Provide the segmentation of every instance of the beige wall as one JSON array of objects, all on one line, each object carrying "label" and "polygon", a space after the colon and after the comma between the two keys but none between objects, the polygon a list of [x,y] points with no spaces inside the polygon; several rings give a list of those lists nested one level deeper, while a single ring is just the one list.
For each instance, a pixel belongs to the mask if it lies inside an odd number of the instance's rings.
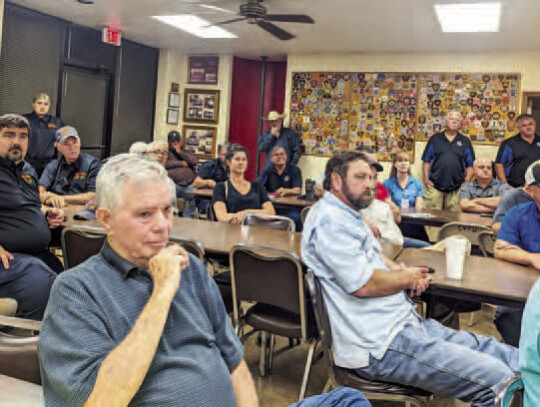
[{"label": "beige wall", "polygon": [[[540,91],[540,52],[505,52],[503,53],[469,54],[459,53],[421,54],[380,54],[314,55],[288,55],[285,111],[289,111],[292,72],[310,71],[337,72],[349,71],[354,72],[496,72],[522,73],[522,91]],[[323,158],[306,156],[301,158],[299,165],[303,172],[305,178],[309,177],[318,179],[324,169],[327,159]],[[422,142],[415,142],[415,162],[413,168],[413,175],[419,177],[421,173],[421,162],[420,158],[426,143]],[[474,145],[476,156],[488,156],[494,160],[498,147]],[[384,180],[389,174],[390,163],[383,163],[385,171],[379,178]]]},{"label": "beige wall", "polygon": [[[187,84],[188,56],[175,51],[165,49],[160,51],[158,71],[158,77],[155,112],[154,137],[155,140],[166,140],[167,134],[172,130],[178,130],[181,134],[183,125],[182,118],[184,99],[184,88],[209,89],[216,89],[220,90],[220,103],[218,129],[216,145],[228,139],[229,120],[232,74],[232,65],[233,57],[230,55],[221,55],[218,70],[218,85],[193,85]],[[166,118],[168,106],[168,100],[171,82],[180,83],[180,88],[181,102],[179,110],[179,120],[178,125],[170,125],[166,123]]]}]

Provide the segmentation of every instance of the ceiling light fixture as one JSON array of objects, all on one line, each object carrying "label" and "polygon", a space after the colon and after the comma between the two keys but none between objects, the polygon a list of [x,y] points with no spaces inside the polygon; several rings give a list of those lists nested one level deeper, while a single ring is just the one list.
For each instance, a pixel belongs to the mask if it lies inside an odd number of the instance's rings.
[{"label": "ceiling light fixture", "polygon": [[499,32],[501,9],[501,2],[490,2],[488,3],[434,4],[435,11],[443,32]]},{"label": "ceiling light fixture", "polygon": [[201,38],[238,38],[235,34],[223,29],[222,27],[210,26],[211,23],[197,16],[188,14],[181,15],[177,15],[155,16],[151,17],[159,21],[185,31]]}]

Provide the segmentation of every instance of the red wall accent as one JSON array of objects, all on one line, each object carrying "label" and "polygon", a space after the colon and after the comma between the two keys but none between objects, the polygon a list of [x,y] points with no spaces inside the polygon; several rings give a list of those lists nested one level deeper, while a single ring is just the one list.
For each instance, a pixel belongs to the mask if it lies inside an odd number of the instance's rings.
[{"label": "red wall accent", "polygon": [[[234,57],[233,66],[230,115],[229,142],[233,144],[240,144],[248,150],[250,159],[246,179],[255,179],[255,159],[257,148],[257,133],[262,65],[262,60],[251,60]],[[271,109],[283,112],[285,93],[286,71],[286,62],[267,62],[266,66],[264,106],[263,110],[265,117]],[[262,132],[266,129],[267,125],[263,122]],[[261,154],[261,166],[264,158]]]}]

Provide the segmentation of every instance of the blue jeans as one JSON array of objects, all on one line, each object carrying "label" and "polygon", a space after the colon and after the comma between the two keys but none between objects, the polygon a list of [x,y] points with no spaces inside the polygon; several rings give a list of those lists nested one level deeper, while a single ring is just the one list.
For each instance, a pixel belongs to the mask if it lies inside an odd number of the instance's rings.
[{"label": "blue jeans", "polygon": [[181,186],[175,183],[176,193],[176,197],[184,199],[188,201],[188,205],[184,208],[183,217],[194,218],[195,216],[195,204],[194,195],[185,192],[190,191],[195,189],[192,185],[185,186]]},{"label": "blue jeans", "polygon": [[403,246],[405,248],[422,248],[431,246],[432,245],[428,242],[421,240],[408,237],[404,237],[404,241]]},{"label": "blue jeans", "polygon": [[357,390],[349,388],[339,388],[327,393],[307,398],[297,403],[292,404],[288,407],[330,407],[334,406],[341,407],[370,407],[371,405],[369,402],[361,392]]},{"label": "blue jeans", "polygon": [[497,387],[504,381],[516,375],[519,370],[518,349],[498,342],[493,338],[484,337],[465,331],[457,331],[446,327],[434,320],[422,319],[420,328],[407,324],[394,339],[380,361],[370,356],[370,366],[356,370],[360,376],[373,380],[380,380],[418,387],[434,393],[472,403],[471,406],[480,407],[493,407]]}]

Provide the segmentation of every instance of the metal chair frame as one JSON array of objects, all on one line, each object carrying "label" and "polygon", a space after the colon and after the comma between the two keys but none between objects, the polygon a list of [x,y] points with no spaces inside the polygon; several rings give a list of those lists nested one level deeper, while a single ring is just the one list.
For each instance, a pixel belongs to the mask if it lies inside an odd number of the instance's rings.
[{"label": "metal chair frame", "polygon": [[[307,388],[312,365],[319,360],[319,356],[314,358],[315,351],[319,338],[308,338],[307,314],[304,285],[304,274],[300,260],[297,256],[291,253],[276,249],[253,245],[244,244],[240,244],[233,247],[230,253],[231,279],[232,283],[233,309],[233,321],[238,334],[244,324],[240,316],[240,302],[243,299],[238,300],[237,289],[237,281],[234,263],[234,257],[236,253],[241,252],[247,253],[252,256],[262,261],[282,260],[285,259],[290,261],[294,264],[297,274],[300,317],[301,337],[301,341],[308,344],[309,346],[299,397],[299,400],[304,399]],[[270,333],[270,347],[267,346],[267,341],[268,333],[262,330],[262,339],[259,372],[261,376],[265,376],[267,372],[272,367],[272,358],[274,347],[274,335]],[[244,299],[247,301],[253,300],[251,299]]]},{"label": "metal chair frame", "polygon": [[[326,392],[333,388],[341,387],[335,373],[335,369],[343,369],[336,365],[334,361],[331,346],[332,342],[331,337],[331,332],[326,332],[324,326],[332,327],[328,317],[320,283],[317,278],[311,271],[308,271],[307,280],[308,285],[311,296],[316,321],[319,332],[320,341],[322,345],[323,353],[326,363],[328,376],[328,380],[322,392]],[[407,407],[424,407],[433,395],[427,396],[421,395],[415,396],[377,392],[365,389],[360,386],[356,386],[358,390],[361,390],[368,399],[404,402]],[[323,317],[327,323],[323,323]]]},{"label": "metal chair frame", "polygon": [[200,242],[193,239],[185,238],[180,238],[176,237],[170,239],[170,243],[171,242],[178,244],[185,248],[188,252],[194,255],[204,262],[205,260],[205,250]]},{"label": "metal chair frame", "polygon": [[493,248],[495,241],[495,237],[492,231],[483,231],[479,233],[478,238],[479,245],[480,249],[481,250],[484,257],[489,257],[490,254],[493,255]]},{"label": "metal chair frame", "polygon": [[523,400],[524,384],[522,379],[519,375],[515,377],[511,378],[501,385],[498,390],[494,406],[497,407],[519,407],[523,405]]},{"label": "metal chair frame", "polygon": [[278,215],[272,215],[253,213],[249,213],[242,219],[242,226],[255,226],[273,229],[283,230],[291,232],[295,232],[296,230],[295,224],[293,220],[287,217]]},{"label": "metal chair frame", "polygon": [[308,206],[307,206],[302,209],[300,215],[302,223],[303,224],[304,224],[307,217],[308,213],[312,206],[312,205]]},{"label": "metal chair frame", "polygon": [[438,238],[438,242],[450,236],[460,235],[465,237],[470,241],[472,245],[479,245],[478,237],[481,232],[488,231],[492,230],[489,227],[482,225],[460,222],[449,222],[441,227],[439,231]]}]

